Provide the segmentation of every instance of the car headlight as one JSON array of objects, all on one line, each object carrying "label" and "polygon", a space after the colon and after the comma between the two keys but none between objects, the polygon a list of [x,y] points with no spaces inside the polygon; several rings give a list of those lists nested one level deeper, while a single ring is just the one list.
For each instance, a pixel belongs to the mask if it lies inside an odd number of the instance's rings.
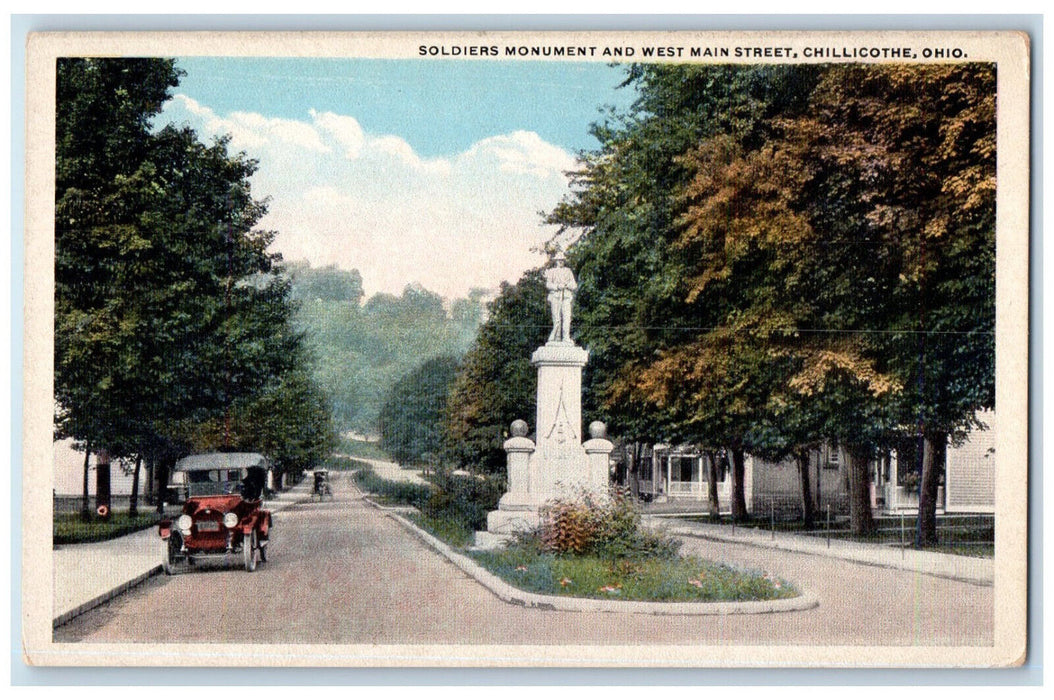
[{"label": "car headlight", "polygon": [[235,527],[238,523],[239,519],[237,515],[232,512],[227,512],[223,517],[223,523],[225,527],[229,529]]},{"label": "car headlight", "polygon": [[176,522],[177,527],[183,534],[189,534],[192,524],[192,518],[186,514],[181,514]]}]

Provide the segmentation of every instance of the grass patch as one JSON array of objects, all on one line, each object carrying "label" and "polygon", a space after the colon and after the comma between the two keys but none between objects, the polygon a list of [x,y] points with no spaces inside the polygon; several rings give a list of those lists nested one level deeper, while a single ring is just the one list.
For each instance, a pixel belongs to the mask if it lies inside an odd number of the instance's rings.
[{"label": "grass patch", "polygon": [[423,529],[454,548],[463,549],[474,544],[475,530],[462,520],[451,517],[437,517],[417,512],[409,516],[410,520]]},{"label": "grass patch", "polygon": [[504,550],[473,552],[468,553],[480,564],[512,585],[530,592],[559,596],[661,602],[699,602],[760,601],[798,596],[797,590],[785,581],[757,572],[745,572],[694,557],[627,559],[604,559],[596,556],[562,555],[537,551],[532,548],[514,546]]},{"label": "grass patch", "polygon": [[107,521],[92,515],[89,521],[82,520],[80,513],[62,513],[53,515],[53,545],[59,545],[98,542],[112,539],[155,526],[159,522],[156,513],[141,513],[133,519],[127,512],[113,512]]},{"label": "grass patch", "polygon": [[422,509],[434,493],[434,488],[428,484],[424,484],[389,480],[379,477],[368,465],[354,472],[354,479],[358,488],[377,497],[375,500],[385,505],[407,505]]},{"label": "grass patch", "polygon": [[338,452],[348,456],[353,457],[391,461],[390,457],[385,451],[381,449],[378,443],[370,441],[359,440],[345,437],[340,439],[338,446]]},{"label": "grass patch", "polygon": [[[476,530],[485,526],[485,512],[494,509],[499,486],[472,478],[438,479],[435,487],[383,479],[367,468],[354,473],[358,486],[386,503],[414,506],[418,511],[408,518],[418,526],[449,545],[472,556],[480,564],[515,587],[536,593],[574,597],[662,602],[759,601],[795,597],[800,593],[787,582],[758,572],[746,572],[693,557],[676,557],[678,542],[669,540],[665,535],[639,528],[639,517],[628,500],[616,498],[606,506],[586,511],[583,504],[556,504],[539,532],[526,533],[510,548],[493,551],[468,551]],[[578,547],[579,553],[550,551],[555,547]]]},{"label": "grass patch", "polygon": [[995,547],[993,543],[950,543],[946,544],[938,544],[921,548],[922,551],[930,551],[934,552],[979,558],[994,558]]}]

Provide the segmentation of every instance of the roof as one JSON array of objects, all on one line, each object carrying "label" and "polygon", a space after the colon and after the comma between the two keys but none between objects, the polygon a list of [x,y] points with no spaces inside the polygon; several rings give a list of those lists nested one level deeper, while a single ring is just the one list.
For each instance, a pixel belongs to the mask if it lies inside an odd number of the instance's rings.
[{"label": "roof", "polygon": [[266,468],[268,463],[265,457],[258,453],[214,453],[192,455],[179,460],[174,467],[174,471],[193,471],[217,469],[244,469],[252,467],[259,467]]}]

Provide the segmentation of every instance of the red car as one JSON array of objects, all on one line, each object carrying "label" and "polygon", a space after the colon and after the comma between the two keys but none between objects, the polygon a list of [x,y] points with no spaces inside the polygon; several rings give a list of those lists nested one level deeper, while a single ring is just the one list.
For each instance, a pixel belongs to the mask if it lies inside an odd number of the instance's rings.
[{"label": "red car", "polygon": [[174,574],[180,562],[191,566],[198,561],[221,558],[227,561],[240,554],[246,570],[255,571],[258,561],[267,561],[267,551],[272,523],[271,513],[261,508],[261,497],[267,477],[268,464],[266,458],[256,453],[211,453],[191,456],[177,462],[173,470],[171,482],[174,488],[183,490],[186,496],[181,515],[176,520],[166,519],[159,524],[159,533],[162,540],[162,565],[166,574]]}]

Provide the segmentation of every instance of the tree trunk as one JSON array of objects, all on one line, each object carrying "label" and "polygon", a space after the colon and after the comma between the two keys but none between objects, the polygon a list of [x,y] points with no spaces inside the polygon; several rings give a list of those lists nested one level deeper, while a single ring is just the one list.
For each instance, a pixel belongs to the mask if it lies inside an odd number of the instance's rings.
[{"label": "tree trunk", "polygon": [[851,446],[846,449],[848,460],[850,524],[851,533],[856,536],[860,536],[873,534],[875,526],[872,514],[870,488],[870,463],[871,450],[865,447],[857,446]]},{"label": "tree trunk", "polygon": [[706,455],[708,466],[708,492],[709,514],[711,521],[720,522],[720,508],[718,490],[718,473],[716,457],[716,453],[712,451],[707,451]]},{"label": "tree trunk", "polygon": [[167,486],[169,478],[170,466],[168,460],[162,460],[157,463],[156,468],[157,485],[156,510],[159,515],[163,514],[164,510],[165,502],[167,498]]},{"label": "tree trunk", "polygon": [[86,521],[90,520],[89,489],[89,471],[91,448],[91,444],[89,441],[85,447],[85,455],[83,469],[83,494],[81,512],[81,516],[82,520]]},{"label": "tree trunk", "polygon": [[732,517],[735,522],[742,522],[748,518],[748,513],[745,498],[744,482],[745,470],[743,448],[727,448],[731,464],[732,480],[732,498],[731,509]]},{"label": "tree trunk", "polygon": [[629,467],[627,480],[630,492],[635,499],[639,498],[640,494],[640,467],[642,446],[640,442],[635,442],[626,449],[625,453],[629,461]]},{"label": "tree trunk", "polygon": [[133,473],[133,479],[130,498],[129,515],[133,518],[137,517],[138,513],[137,505],[140,477],[140,472],[143,460],[142,454],[138,455]]},{"label": "tree trunk", "polygon": [[155,504],[155,497],[156,493],[155,484],[155,460],[152,458],[145,460],[145,466],[146,470],[144,478],[143,476],[144,491],[143,495],[147,503],[151,505]]},{"label": "tree trunk", "polygon": [[937,544],[936,511],[939,482],[945,463],[948,435],[942,432],[927,433],[924,440],[922,470],[919,486],[919,506],[916,536],[916,546],[927,546]]},{"label": "tree trunk", "polygon": [[806,529],[813,529],[815,522],[815,512],[813,495],[809,470],[809,451],[802,450],[796,454],[796,458],[800,479],[803,514],[803,524]]},{"label": "tree trunk", "polygon": [[111,477],[110,456],[108,450],[104,449],[97,452],[96,479],[96,507],[97,511],[101,516],[105,512],[107,518],[111,509]]}]

